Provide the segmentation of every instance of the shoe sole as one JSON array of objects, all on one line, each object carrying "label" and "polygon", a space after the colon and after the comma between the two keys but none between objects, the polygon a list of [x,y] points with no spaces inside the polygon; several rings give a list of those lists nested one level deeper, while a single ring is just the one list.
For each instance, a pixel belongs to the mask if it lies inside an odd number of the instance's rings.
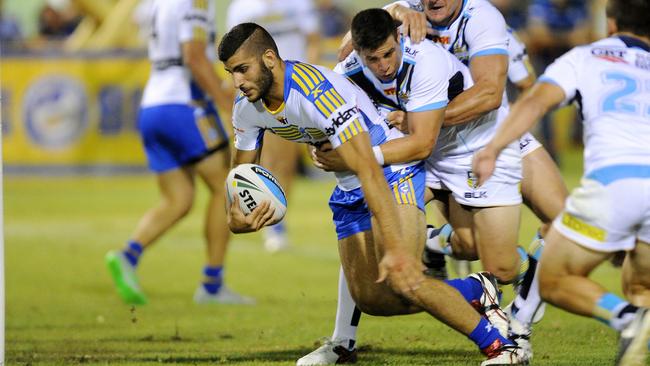
[{"label": "shoe sole", "polygon": [[136,292],[123,281],[124,274],[122,270],[119,258],[113,253],[108,253],[105,259],[107,267],[115,284],[118,293],[124,302],[131,305],[143,305],[147,304],[147,300],[143,294]]},{"label": "shoe sole", "polygon": [[628,347],[623,356],[617,365],[618,366],[644,366],[648,350],[650,338],[650,311],[647,311],[644,316],[638,333]]}]

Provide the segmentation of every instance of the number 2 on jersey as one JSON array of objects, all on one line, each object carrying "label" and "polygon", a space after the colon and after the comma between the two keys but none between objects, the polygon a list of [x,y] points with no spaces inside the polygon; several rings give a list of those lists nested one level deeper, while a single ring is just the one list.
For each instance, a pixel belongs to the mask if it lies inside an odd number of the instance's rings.
[{"label": "number 2 on jersey", "polygon": [[644,105],[641,111],[639,104],[632,97],[639,92],[640,89],[645,89],[646,93],[650,93],[650,80],[642,81],[626,73],[617,71],[609,71],[602,74],[605,84],[615,84],[620,86],[605,96],[602,105],[602,111],[606,113],[613,112],[644,116],[650,119],[650,105]]}]

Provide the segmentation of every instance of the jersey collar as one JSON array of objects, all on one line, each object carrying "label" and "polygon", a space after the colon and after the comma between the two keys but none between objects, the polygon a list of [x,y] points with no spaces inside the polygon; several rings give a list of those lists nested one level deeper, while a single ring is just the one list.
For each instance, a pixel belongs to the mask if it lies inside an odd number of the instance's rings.
[{"label": "jersey collar", "polygon": [[631,37],[623,35],[618,35],[617,37],[622,41],[624,42],[627,47],[632,48],[639,48],[647,52],[650,52],[650,44],[646,43],[641,40],[634,37]]}]

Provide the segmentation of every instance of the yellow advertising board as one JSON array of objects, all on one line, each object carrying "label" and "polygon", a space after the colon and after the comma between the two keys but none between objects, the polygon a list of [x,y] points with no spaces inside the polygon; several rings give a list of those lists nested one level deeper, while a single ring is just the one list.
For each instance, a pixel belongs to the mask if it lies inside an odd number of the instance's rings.
[{"label": "yellow advertising board", "polygon": [[143,88],[149,75],[149,63],[143,55],[94,54],[80,57],[2,57],[1,62],[2,129],[4,162],[6,167],[20,167],[29,168],[101,166],[114,167],[145,167],[146,161],[137,130],[137,112]]}]

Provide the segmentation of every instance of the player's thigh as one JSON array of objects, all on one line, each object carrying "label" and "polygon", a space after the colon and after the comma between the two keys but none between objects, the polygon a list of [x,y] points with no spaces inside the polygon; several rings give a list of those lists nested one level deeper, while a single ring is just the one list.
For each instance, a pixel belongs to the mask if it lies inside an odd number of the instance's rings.
[{"label": "player's thigh", "polygon": [[569,238],[563,235],[553,226],[549,231],[545,239],[546,243],[540,262],[540,286],[548,288],[554,288],[559,280],[568,276],[579,276],[586,277],[592,272],[594,268],[614,254],[610,252],[599,252],[584,246]]},{"label": "player's thigh", "polygon": [[544,223],[549,223],[562,211],[566,199],[568,195],[568,191],[557,166],[548,153],[543,147],[539,147],[522,157],[522,166],[523,172],[521,186],[521,191],[524,201],[535,213],[538,218]]},{"label": "player's thigh", "polygon": [[448,221],[454,230],[454,236],[456,239],[452,241],[454,256],[460,259],[474,260],[478,258],[478,254],[474,240],[473,229],[474,212],[473,212],[472,208],[459,204],[456,199],[450,196],[448,203]]},{"label": "player's thigh", "polygon": [[343,269],[350,292],[356,304],[363,312],[373,315],[390,315],[403,314],[408,307],[408,303],[392,291],[385,281],[377,284],[378,274],[378,259],[372,231],[364,231],[339,239],[339,251]]},{"label": "player's thigh", "polygon": [[206,184],[212,192],[222,192],[224,189],[224,184],[226,176],[227,176],[230,162],[230,151],[228,147],[226,147],[213,152],[195,164],[194,169]]},{"label": "player's thigh", "polygon": [[[402,238],[401,242],[405,249],[419,258],[424,248],[426,232],[426,221],[424,212],[415,205],[405,204],[401,204],[397,206],[400,223],[399,227],[401,231],[400,237]],[[381,242],[381,236],[378,223],[374,217],[372,219],[373,236],[375,239],[375,245],[377,258],[381,259],[383,253],[381,249],[384,247]]]},{"label": "player's thigh", "polygon": [[520,216],[520,205],[511,205],[509,206],[503,206],[480,208],[474,208],[473,223],[473,234],[478,254],[485,269],[493,273],[502,281],[510,281],[517,275],[520,259],[517,249],[517,244]]},{"label": "player's thigh", "polygon": [[623,266],[623,286],[624,292],[629,301],[638,306],[650,307],[650,243],[641,241],[637,241],[635,249],[627,253]]}]

